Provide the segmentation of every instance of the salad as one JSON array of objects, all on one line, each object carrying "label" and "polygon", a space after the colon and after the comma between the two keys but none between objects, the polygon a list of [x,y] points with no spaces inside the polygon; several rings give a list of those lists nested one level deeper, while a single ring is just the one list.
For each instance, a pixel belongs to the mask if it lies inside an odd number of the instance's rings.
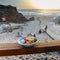
[{"label": "salad", "polygon": [[28,44],[29,44],[33,43],[37,41],[37,38],[33,37],[24,37],[21,41],[21,43]]}]

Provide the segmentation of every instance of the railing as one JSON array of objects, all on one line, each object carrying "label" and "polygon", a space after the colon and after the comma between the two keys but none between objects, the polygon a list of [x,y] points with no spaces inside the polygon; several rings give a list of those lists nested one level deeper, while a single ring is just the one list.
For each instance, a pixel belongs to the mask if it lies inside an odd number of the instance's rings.
[{"label": "railing", "polygon": [[21,46],[17,43],[1,43],[0,46],[0,56],[7,56],[16,55],[20,55],[23,54],[21,55],[26,54],[31,54],[40,53],[51,52],[56,51],[60,51],[60,41],[58,40],[49,40],[47,41],[41,41],[32,47],[28,48],[25,48]]}]

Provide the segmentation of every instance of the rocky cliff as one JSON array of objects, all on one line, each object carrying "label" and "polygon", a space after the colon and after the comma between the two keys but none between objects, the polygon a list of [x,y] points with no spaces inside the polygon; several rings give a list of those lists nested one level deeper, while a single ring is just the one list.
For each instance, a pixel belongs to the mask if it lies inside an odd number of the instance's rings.
[{"label": "rocky cliff", "polygon": [[20,13],[19,14],[16,8],[17,7],[9,6],[11,5],[6,6],[4,5],[0,5],[0,22],[7,22],[5,21],[17,23],[22,23],[26,21],[28,20]]}]

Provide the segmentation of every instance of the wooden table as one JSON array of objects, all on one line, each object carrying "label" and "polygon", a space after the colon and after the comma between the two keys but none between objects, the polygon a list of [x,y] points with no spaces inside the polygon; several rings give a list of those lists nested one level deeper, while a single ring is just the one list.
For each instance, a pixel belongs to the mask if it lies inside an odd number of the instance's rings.
[{"label": "wooden table", "polygon": [[32,54],[37,53],[41,53],[45,52],[43,53],[47,52],[60,51],[60,41],[58,40],[51,40],[47,41],[42,41],[38,43],[32,47],[28,48],[25,48],[21,46],[17,43],[0,43],[0,56],[7,56],[14,55],[27,54]]}]

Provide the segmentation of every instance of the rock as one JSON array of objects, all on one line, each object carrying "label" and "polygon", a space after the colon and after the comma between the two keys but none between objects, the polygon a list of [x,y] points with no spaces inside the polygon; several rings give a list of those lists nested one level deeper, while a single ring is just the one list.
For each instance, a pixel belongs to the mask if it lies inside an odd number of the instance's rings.
[{"label": "rock", "polygon": [[22,23],[29,21],[22,15],[24,14],[18,13],[17,18],[18,19],[17,22],[20,21],[18,22]]},{"label": "rock", "polygon": [[17,8],[13,6],[7,5],[9,6],[1,5],[0,6],[0,22],[8,22],[21,23],[28,21],[27,20],[21,13],[18,13]]},{"label": "rock", "polygon": [[60,24],[60,16],[58,16],[58,17],[54,19],[54,21],[56,24]]},{"label": "rock", "polygon": [[34,19],[36,18],[32,17],[28,19],[31,21],[36,20]]}]

